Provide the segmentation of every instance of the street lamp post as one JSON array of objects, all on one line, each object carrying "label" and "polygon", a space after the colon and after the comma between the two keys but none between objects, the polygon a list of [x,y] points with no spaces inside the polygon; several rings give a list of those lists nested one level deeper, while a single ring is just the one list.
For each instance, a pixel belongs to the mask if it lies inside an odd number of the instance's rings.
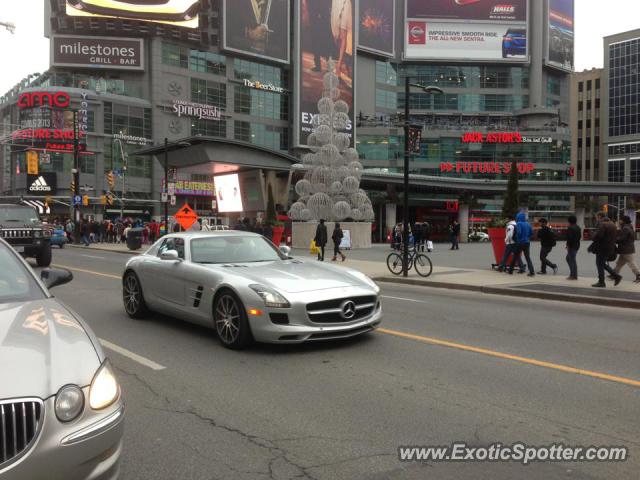
[{"label": "street lamp post", "polygon": [[410,150],[410,110],[409,99],[411,87],[419,88],[426,93],[433,94],[442,94],[444,90],[435,86],[427,86],[411,83],[409,75],[405,76],[405,94],[404,117],[404,141],[405,145],[404,160],[404,179],[403,218],[403,276],[408,277],[409,255],[409,167],[411,151]]}]

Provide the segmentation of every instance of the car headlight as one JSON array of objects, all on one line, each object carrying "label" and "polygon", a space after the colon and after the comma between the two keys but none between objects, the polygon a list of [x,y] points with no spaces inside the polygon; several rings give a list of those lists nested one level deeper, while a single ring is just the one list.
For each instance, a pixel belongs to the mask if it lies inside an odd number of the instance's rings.
[{"label": "car headlight", "polygon": [[376,293],[379,293],[380,289],[380,287],[370,278],[366,275],[361,272],[353,270],[350,273],[350,274],[360,280],[372,287]]},{"label": "car headlight", "polygon": [[39,230],[34,230],[33,233],[34,238],[42,238],[43,234],[43,231]]},{"label": "car headlight", "polygon": [[281,308],[290,308],[290,304],[287,299],[280,294],[274,290],[259,284],[256,284],[248,286],[262,298],[264,302],[266,307]]},{"label": "car headlight", "polygon": [[120,395],[120,388],[110,363],[106,360],[98,370],[91,384],[89,394],[89,403],[92,409],[97,410],[103,409],[114,403]]},{"label": "car headlight", "polygon": [[84,407],[84,395],[81,389],[75,385],[66,385],[60,389],[56,395],[55,402],[55,409],[56,417],[62,422],[69,422],[76,419],[82,412]]}]

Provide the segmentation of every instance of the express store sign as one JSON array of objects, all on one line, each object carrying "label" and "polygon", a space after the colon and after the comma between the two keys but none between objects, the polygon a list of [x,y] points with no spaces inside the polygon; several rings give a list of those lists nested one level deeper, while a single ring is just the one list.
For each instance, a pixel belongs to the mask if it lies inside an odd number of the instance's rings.
[{"label": "express store sign", "polygon": [[19,95],[18,106],[20,109],[40,107],[47,107],[64,109],[70,107],[70,97],[68,93],[64,92],[25,92]]}]

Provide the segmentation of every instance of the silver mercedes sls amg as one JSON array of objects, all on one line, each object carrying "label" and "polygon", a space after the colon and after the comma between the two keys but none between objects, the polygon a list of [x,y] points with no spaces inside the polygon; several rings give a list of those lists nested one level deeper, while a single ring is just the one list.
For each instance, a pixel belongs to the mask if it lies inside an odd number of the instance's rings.
[{"label": "silver mercedes sls amg", "polygon": [[131,258],[126,265],[122,280],[124,308],[131,318],[141,318],[153,311],[214,328],[224,347],[241,349],[253,341],[272,343],[295,343],[352,337],[374,330],[382,320],[382,309],[378,286],[367,276],[354,270],[315,261],[291,258],[287,246],[280,249],[259,234],[238,231],[188,232],[168,235],[159,240],[144,254]]},{"label": "silver mercedes sls amg", "polygon": [[0,239],[0,478],[4,480],[67,479],[115,480],[119,474],[124,424],[124,403],[118,382],[96,336],[82,320],[49,293],[47,289],[70,281],[73,275],[66,270],[46,269],[41,271],[41,278],[37,278],[32,270],[4,240]]}]

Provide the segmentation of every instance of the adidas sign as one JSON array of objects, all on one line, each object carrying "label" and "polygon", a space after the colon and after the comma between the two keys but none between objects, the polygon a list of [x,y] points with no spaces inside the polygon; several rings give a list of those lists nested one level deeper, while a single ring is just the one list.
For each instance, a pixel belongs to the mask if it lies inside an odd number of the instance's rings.
[{"label": "adidas sign", "polygon": [[31,192],[51,192],[52,190],[51,186],[48,185],[43,176],[39,176],[31,185],[29,188],[30,193]]}]

